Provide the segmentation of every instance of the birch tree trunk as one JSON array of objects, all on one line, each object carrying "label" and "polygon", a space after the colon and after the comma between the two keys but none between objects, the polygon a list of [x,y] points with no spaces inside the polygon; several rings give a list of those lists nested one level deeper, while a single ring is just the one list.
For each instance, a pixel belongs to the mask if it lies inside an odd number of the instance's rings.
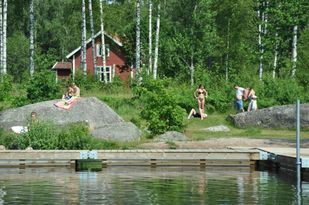
[{"label": "birch tree trunk", "polygon": [[103,70],[104,74],[103,77],[104,77],[103,81],[106,83],[107,83],[106,72],[105,74],[106,63],[105,42],[105,33],[104,29],[103,12],[103,0],[100,0],[100,15],[101,31],[101,42],[102,44],[101,49],[101,53],[103,65]]},{"label": "birch tree trunk", "polygon": [[275,50],[274,59],[273,68],[272,77],[275,78],[276,76],[277,65],[278,57],[278,31],[276,31],[275,38]]},{"label": "birch tree trunk", "polygon": [[140,4],[141,0],[137,0],[136,3],[136,63],[135,61],[136,71],[137,73],[140,72]]},{"label": "birch tree trunk", "polygon": [[30,76],[32,77],[34,73],[34,9],[33,0],[30,0],[30,31],[30,44],[29,48],[30,56],[29,62]]},{"label": "birch tree trunk", "polygon": [[297,38],[298,26],[296,25],[294,25],[293,30],[293,36],[292,51],[292,77],[296,76],[295,75],[296,70],[297,56]]},{"label": "birch tree trunk", "polygon": [[227,82],[229,78],[229,55],[230,39],[230,18],[228,21],[227,36],[227,52],[225,62],[225,76]]},{"label": "birch tree trunk", "polygon": [[92,10],[92,0],[89,0],[89,10],[90,26],[91,34],[92,50],[92,58],[93,66],[94,74],[94,78],[96,78],[96,59],[95,48],[94,31],[93,17]]},{"label": "birch tree trunk", "polygon": [[191,86],[192,88],[194,85],[194,75],[195,71],[194,66],[194,60],[193,49],[191,55],[190,70]]},{"label": "birch tree trunk", "polygon": [[7,31],[7,0],[4,0],[3,3],[3,66],[2,64],[3,68],[3,74],[7,74],[7,47],[6,45],[7,41],[6,37]]},{"label": "birch tree trunk", "polygon": [[83,71],[83,73],[86,77],[87,73],[86,58],[86,17],[85,4],[85,0],[82,0],[82,33],[81,50],[81,67]]},{"label": "birch tree trunk", "polygon": [[152,71],[152,0],[149,0],[149,60],[147,74],[149,75]]},{"label": "birch tree trunk", "polygon": [[157,18],[156,33],[155,51],[154,65],[153,72],[154,79],[158,78],[157,77],[157,73],[158,55],[159,39],[160,27],[160,11],[161,7],[160,6],[160,2],[158,5],[158,14]]},{"label": "birch tree trunk", "polygon": [[[260,54],[259,61],[259,79],[262,80],[263,72],[263,57],[264,49],[262,43],[262,28],[261,21],[258,26],[259,33],[258,38],[258,42]],[[263,13],[261,16],[261,9],[259,6],[258,13],[258,17],[260,21],[261,19],[263,24]]]},{"label": "birch tree trunk", "polygon": [[3,7],[2,0],[0,0],[0,73],[2,76],[3,72]]}]

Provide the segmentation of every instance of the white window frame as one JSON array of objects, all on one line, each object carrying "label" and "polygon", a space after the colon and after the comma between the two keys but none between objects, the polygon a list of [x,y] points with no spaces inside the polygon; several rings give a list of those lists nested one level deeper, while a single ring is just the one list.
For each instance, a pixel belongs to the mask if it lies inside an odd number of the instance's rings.
[{"label": "white window frame", "polygon": [[[102,73],[103,75],[103,76],[108,76],[110,77],[106,78],[106,83],[111,83],[112,81],[112,66],[105,66],[105,70],[104,71],[103,66],[97,66],[98,71],[99,79],[101,82],[104,82],[104,78],[103,80],[104,77],[102,79]],[[108,74],[110,75],[107,75]]]},{"label": "white window frame", "polygon": [[[101,54],[102,44],[96,44],[96,55],[97,57],[101,57],[102,55]],[[110,55],[110,49],[109,44],[105,44],[105,47],[106,57],[109,57]]]}]

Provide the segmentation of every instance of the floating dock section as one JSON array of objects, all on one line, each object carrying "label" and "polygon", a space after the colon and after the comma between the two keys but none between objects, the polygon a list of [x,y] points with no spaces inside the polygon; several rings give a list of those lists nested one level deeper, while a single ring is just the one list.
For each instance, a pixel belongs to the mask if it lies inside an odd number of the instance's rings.
[{"label": "floating dock section", "polygon": [[0,150],[0,167],[36,167],[59,166],[75,166],[76,160],[85,159],[98,159],[102,161],[102,167],[119,165],[124,166],[180,166],[184,165],[193,166],[251,166],[255,165],[256,161],[260,159],[260,152],[256,149],[226,149],[216,150],[194,149],[161,150],[155,149],[157,150],[98,150],[94,151],[80,150],[5,150]]},{"label": "floating dock section", "polygon": [[[30,167],[51,167],[64,166],[75,167],[79,160],[84,161],[88,159],[93,159],[104,167],[113,166],[149,166],[153,167],[160,166],[199,166],[203,167],[212,166],[233,166],[252,167],[257,168],[261,167],[282,172],[288,172],[295,175],[296,165],[296,152],[294,148],[256,148],[230,147],[225,149],[158,149],[136,150],[50,150],[0,150],[0,168],[9,167],[25,168]],[[302,180],[309,181],[309,149],[301,149],[301,174]]]}]

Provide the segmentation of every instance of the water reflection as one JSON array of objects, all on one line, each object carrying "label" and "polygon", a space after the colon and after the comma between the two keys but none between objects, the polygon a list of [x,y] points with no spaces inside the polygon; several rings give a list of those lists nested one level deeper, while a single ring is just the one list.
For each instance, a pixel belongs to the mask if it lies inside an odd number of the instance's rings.
[{"label": "water reflection", "polygon": [[[155,168],[147,167],[109,167],[100,172],[76,172],[71,169],[61,168],[45,169],[0,169],[0,204],[168,204],[270,204],[297,204],[297,192],[294,185],[281,179],[276,175],[272,173],[261,171],[254,171],[247,168],[230,168],[216,167],[203,169],[186,167],[159,167]],[[309,204],[309,184],[303,184],[301,196],[302,204]]]}]

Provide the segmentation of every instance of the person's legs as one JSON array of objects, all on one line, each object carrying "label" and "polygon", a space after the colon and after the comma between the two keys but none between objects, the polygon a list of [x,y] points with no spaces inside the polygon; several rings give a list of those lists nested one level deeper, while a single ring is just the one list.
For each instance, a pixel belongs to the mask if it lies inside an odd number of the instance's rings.
[{"label": "person's legs", "polygon": [[236,104],[237,113],[242,112],[244,112],[243,105],[243,101],[242,100],[238,100],[237,99]]},{"label": "person's legs", "polygon": [[187,119],[191,119],[192,116],[196,114],[196,113],[195,109],[192,108],[189,114]]},{"label": "person's legs", "polygon": [[252,100],[251,100],[248,106],[247,112],[248,111],[249,113],[252,109],[252,102],[253,104]]}]

